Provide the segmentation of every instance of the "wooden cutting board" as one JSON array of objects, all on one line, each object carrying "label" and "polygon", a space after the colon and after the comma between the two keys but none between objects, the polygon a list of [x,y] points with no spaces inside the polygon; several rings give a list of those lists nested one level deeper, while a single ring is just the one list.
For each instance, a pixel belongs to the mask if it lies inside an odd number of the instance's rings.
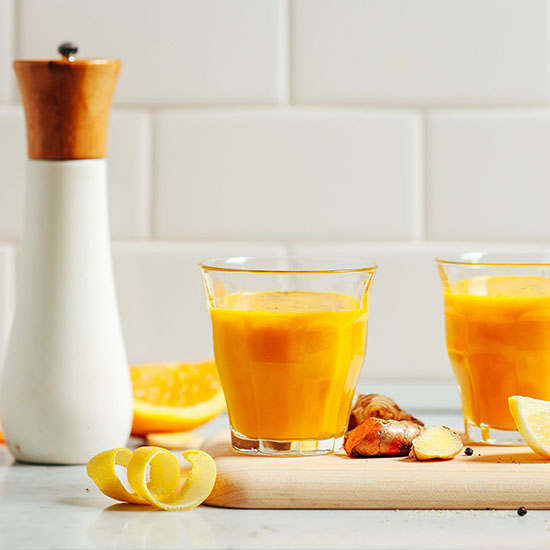
[{"label": "wooden cutting board", "polygon": [[218,471],[216,484],[206,503],[210,505],[233,508],[338,509],[515,509],[521,506],[531,509],[550,509],[550,461],[543,459],[524,446],[504,447],[470,445],[475,452],[471,457],[461,454],[452,460],[419,462],[407,457],[359,459],[350,459],[343,453],[313,457],[279,458],[237,454],[231,447],[229,431],[212,435],[201,448],[215,457]]}]

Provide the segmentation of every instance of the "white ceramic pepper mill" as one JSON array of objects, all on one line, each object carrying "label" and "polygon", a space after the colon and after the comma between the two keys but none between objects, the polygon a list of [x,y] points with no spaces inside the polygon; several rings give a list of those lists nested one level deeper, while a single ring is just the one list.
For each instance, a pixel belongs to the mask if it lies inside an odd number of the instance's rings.
[{"label": "white ceramic pepper mill", "polygon": [[28,151],[24,232],[21,246],[16,309],[5,361],[0,399],[0,416],[6,440],[12,454],[19,460],[36,463],[83,464],[101,450],[126,445],[132,423],[132,393],[113,280],[108,222],[106,168],[106,136],[111,101],[121,64],[119,60],[75,59],[76,47],[64,43],[59,49],[63,58],[52,60],[15,60],[14,65],[26,115]]}]

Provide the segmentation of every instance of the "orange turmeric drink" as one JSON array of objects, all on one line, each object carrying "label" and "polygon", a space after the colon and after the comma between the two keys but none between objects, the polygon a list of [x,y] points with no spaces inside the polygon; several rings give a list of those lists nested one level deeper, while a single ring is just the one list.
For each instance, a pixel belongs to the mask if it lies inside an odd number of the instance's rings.
[{"label": "orange turmeric drink", "polygon": [[521,395],[546,400],[550,400],[550,277],[535,275],[494,275],[490,274],[449,282],[444,289],[444,305],[448,353],[460,391],[466,428],[471,438],[493,442],[519,442],[512,434],[517,428],[509,410],[508,396]]},{"label": "orange turmeric drink", "polygon": [[[238,292],[228,292],[220,279],[217,285],[211,280],[205,281],[207,291],[214,295],[215,304],[209,299],[216,364],[226,399],[234,447],[243,452],[258,452],[266,454],[315,454],[332,451],[340,445],[346,429],[355,388],[362,367],[366,346],[368,310],[367,306],[368,288],[372,272],[352,277],[359,281],[359,296],[330,291],[304,290],[276,290],[247,291],[244,284]],[[301,274],[293,272],[299,281]]]},{"label": "orange turmeric drink", "polygon": [[249,437],[279,440],[324,439],[341,435],[347,422],[355,386],[361,370],[366,344],[367,310],[361,309],[354,298],[339,294],[294,291],[233,294],[227,296],[224,304],[211,310],[216,363],[228,405],[231,424],[236,431]]}]

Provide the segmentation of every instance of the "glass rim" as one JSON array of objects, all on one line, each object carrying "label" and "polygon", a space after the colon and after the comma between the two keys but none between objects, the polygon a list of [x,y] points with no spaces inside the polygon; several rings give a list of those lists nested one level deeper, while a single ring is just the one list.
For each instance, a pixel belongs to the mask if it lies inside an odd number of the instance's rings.
[{"label": "glass rim", "polygon": [[[221,257],[204,260],[199,263],[200,270],[222,272],[268,274],[329,274],[363,272],[375,272],[379,265],[373,262],[366,262],[358,258],[349,257],[292,255],[293,256],[241,256]],[[285,262],[289,265],[293,262],[316,263],[321,266],[325,263],[343,264],[347,262],[351,267],[317,267],[305,268],[277,267],[275,264]],[[252,262],[260,262],[273,263],[275,267],[249,267]]]},{"label": "glass rim", "polygon": [[516,252],[512,253],[498,252],[494,253],[478,251],[471,251],[455,255],[439,256],[435,258],[436,263],[445,265],[503,267],[550,267],[550,252]]}]

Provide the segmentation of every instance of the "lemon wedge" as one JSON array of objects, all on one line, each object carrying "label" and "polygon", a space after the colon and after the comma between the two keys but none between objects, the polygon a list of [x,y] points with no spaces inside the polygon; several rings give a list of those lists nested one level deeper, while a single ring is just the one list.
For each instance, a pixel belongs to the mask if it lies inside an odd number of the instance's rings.
[{"label": "lemon wedge", "polygon": [[[124,447],[101,452],[90,460],[87,466],[88,474],[104,494],[116,500],[137,504],[149,504],[164,510],[189,510],[201,504],[211,494],[216,478],[216,466],[214,460],[205,452],[198,450],[190,450],[183,453],[183,458],[192,464],[186,478],[182,478],[178,459],[166,449],[151,446],[138,448],[133,453]],[[128,481],[133,489],[132,493],[125,489],[116,472],[116,465],[126,467]]]},{"label": "lemon wedge", "polygon": [[544,457],[550,457],[550,401],[546,401],[522,396],[512,396],[508,399],[510,411],[521,434],[525,441],[534,452]]}]

